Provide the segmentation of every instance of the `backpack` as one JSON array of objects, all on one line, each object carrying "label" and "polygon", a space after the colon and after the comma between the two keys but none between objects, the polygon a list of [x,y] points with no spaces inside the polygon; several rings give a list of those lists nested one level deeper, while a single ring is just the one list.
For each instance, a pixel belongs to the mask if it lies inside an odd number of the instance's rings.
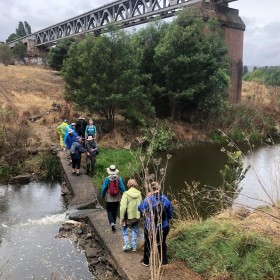
[{"label": "backpack", "polygon": [[70,153],[71,155],[75,155],[77,151],[76,152],[77,144],[76,142],[73,142],[70,149]]},{"label": "backpack", "polygon": [[108,188],[108,192],[111,196],[115,196],[119,194],[120,190],[119,189],[119,181],[117,176],[117,179],[114,181],[110,181],[109,184]]},{"label": "backpack", "polygon": [[153,212],[154,222],[156,226],[161,225],[167,218],[167,210],[165,206],[163,204],[160,196],[160,202],[159,200],[155,206],[153,206]]}]

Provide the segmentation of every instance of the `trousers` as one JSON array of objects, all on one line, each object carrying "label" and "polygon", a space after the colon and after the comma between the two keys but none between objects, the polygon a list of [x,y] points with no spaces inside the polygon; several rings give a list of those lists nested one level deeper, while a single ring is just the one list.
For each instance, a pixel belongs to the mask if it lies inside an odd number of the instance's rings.
[{"label": "trousers", "polygon": [[145,264],[149,264],[150,262],[150,251],[152,242],[157,242],[157,246],[160,257],[163,265],[168,263],[167,253],[166,238],[169,232],[169,226],[166,227],[162,229],[157,229],[156,240],[154,240],[153,241],[151,232],[147,229],[145,227],[144,234],[144,255],[143,260]]}]

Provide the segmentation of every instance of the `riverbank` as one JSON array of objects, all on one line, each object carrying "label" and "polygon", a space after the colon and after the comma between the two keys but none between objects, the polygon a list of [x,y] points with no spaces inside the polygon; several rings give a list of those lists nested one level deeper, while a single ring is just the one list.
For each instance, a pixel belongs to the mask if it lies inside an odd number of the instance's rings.
[{"label": "riverbank", "polygon": [[201,275],[203,279],[220,279],[249,280],[280,279],[280,254],[279,209],[273,207],[270,212],[264,212],[256,210],[251,213],[247,211],[225,212],[215,217],[202,221],[190,222],[192,221],[180,221],[173,226],[168,243],[171,253],[173,259],[184,261],[188,266]]}]

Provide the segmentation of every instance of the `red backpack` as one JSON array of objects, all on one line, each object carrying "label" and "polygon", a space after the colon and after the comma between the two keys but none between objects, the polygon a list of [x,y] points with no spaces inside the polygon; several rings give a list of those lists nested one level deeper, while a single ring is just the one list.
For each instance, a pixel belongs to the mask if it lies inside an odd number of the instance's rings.
[{"label": "red backpack", "polygon": [[117,179],[114,181],[110,181],[109,184],[108,188],[108,192],[111,196],[115,196],[119,194],[120,190],[119,189],[119,181],[117,176]]}]

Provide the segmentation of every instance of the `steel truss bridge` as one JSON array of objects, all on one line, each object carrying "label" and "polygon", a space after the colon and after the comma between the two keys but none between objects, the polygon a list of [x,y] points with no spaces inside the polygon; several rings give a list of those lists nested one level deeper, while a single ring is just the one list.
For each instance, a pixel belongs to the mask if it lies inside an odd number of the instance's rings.
[{"label": "steel truss bridge", "polygon": [[[67,37],[72,37],[87,33],[92,33],[99,34],[109,23],[116,23],[122,28],[129,27],[151,21],[156,17],[165,18],[174,16],[175,12],[187,6],[200,2],[206,2],[218,5],[227,6],[229,2],[238,1],[236,0],[120,0],[113,2],[92,10],[76,17],[69,19],[44,29],[22,38],[18,39],[24,42],[27,38],[35,40],[35,44],[37,47],[50,45],[54,44],[61,39]],[[7,43],[12,47],[17,40]]]}]

